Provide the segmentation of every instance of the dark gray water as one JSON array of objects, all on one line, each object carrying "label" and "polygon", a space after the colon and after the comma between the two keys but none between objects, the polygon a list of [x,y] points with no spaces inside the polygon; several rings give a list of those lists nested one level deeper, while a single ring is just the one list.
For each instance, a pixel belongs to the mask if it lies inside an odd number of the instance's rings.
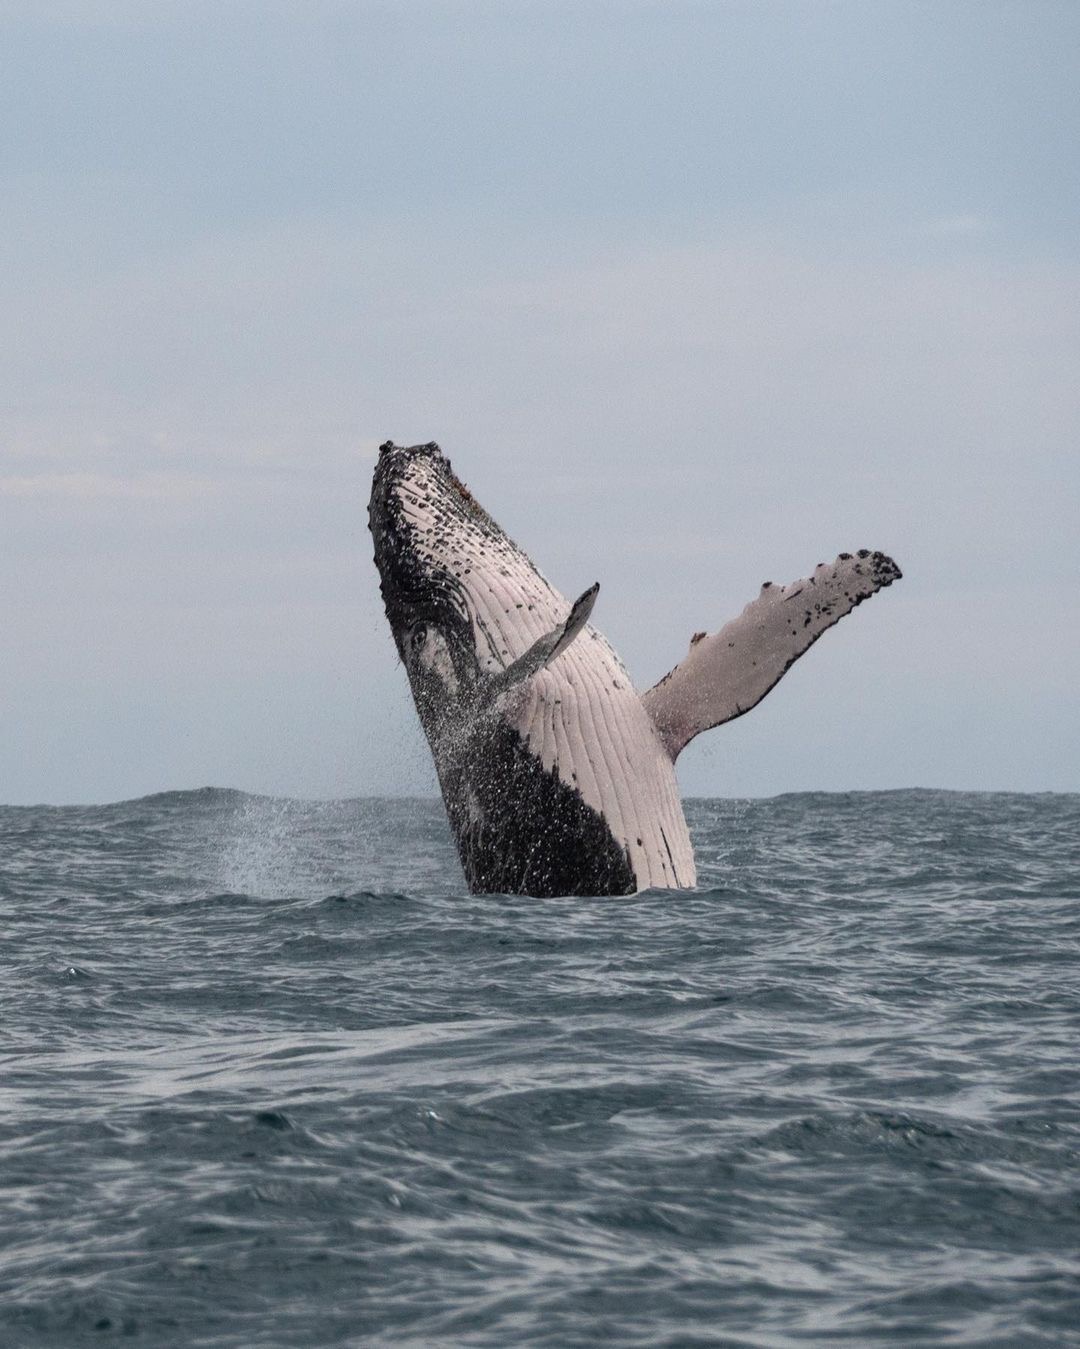
[{"label": "dark gray water", "polygon": [[690,803],[702,889],[623,900],[546,901],[466,897],[438,802],[289,803],[209,791],[167,794],[106,807],[0,809],[0,1345],[155,1345],[1060,1345],[1080,1340],[1080,797],[906,792]]}]

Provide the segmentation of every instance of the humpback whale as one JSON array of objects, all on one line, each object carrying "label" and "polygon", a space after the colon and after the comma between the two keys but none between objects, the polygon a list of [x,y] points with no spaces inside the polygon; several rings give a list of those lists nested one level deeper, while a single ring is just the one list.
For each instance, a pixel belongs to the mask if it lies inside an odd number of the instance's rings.
[{"label": "humpback whale", "polygon": [[557,591],[474,498],[435,442],[409,447],[381,445],[368,511],[385,611],[432,754],[465,876],[472,892],[532,895],[626,895],[647,888],[689,888],[697,884],[693,853],[674,771],[677,755],[696,735],[750,711],[827,628],[902,574],[892,559],[874,550],[845,553],[785,586],[766,583],[739,616],[711,635],[694,633],[686,657],[651,689],[639,695],[617,653],[589,621],[600,586],[593,584],[572,603]]}]

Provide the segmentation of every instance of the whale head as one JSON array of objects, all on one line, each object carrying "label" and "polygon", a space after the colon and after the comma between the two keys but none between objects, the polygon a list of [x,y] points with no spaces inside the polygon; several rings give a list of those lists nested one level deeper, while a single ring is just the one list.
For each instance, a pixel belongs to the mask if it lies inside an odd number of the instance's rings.
[{"label": "whale head", "polygon": [[388,442],[380,448],[369,506],[369,522],[386,614],[399,655],[407,670],[419,713],[429,735],[445,725],[449,713],[475,703],[485,677],[506,667],[531,640],[524,626],[519,637],[501,614],[498,626],[491,618],[493,579],[526,569],[542,584],[530,562],[472,496],[435,443],[405,447]]}]

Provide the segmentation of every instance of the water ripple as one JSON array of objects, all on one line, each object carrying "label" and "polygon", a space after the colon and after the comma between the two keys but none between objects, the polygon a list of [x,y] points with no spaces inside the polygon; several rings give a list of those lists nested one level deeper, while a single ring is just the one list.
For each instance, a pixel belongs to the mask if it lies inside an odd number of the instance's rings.
[{"label": "water ripple", "polygon": [[691,895],[647,893],[622,902],[466,897],[438,802],[299,803],[206,789],[96,807],[0,809],[4,979],[0,988],[0,1343],[18,1346],[129,1343],[222,1346],[456,1343],[474,1345],[1058,1345],[1080,1342],[1080,1067],[1080,797],[918,792],[787,796],[771,801],[689,803],[703,886]]}]

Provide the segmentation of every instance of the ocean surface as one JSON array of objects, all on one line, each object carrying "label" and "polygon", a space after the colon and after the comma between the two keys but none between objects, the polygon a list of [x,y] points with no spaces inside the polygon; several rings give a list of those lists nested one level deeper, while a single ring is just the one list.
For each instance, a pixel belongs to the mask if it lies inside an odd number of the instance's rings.
[{"label": "ocean surface", "polygon": [[1080,796],[897,792],[689,802],[702,888],[626,899],[542,900],[466,896],[440,802],[374,800],[306,804],[203,789],[97,807],[0,809],[0,1346],[632,1345],[637,1346],[1080,1345]]}]

